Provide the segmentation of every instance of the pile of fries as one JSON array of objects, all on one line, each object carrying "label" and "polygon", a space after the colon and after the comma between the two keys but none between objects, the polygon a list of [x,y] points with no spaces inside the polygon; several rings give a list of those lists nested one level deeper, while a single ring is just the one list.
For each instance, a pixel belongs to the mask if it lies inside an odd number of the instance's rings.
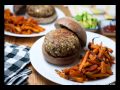
[{"label": "pile of fries", "polygon": [[92,43],[91,41],[88,45],[89,50],[87,50],[84,56],[80,61],[79,64],[76,65],[69,68],[66,68],[61,71],[57,70],[56,71],[59,76],[63,78],[77,82],[84,83],[82,82],[87,81],[99,79],[107,77],[113,74],[113,71],[112,73],[111,68],[112,64],[116,63],[114,61],[114,56],[113,58],[110,54],[114,51],[112,49],[105,47],[102,46],[102,42],[100,45],[96,44],[94,44],[94,40],[93,38]]},{"label": "pile of fries", "polygon": [[33,20],[35,19],[29,18],[27,19],[22,16],[16,16],[15,14],[11,13],[9,9],[6,9],[4,12],[4,24],[5,30],[13,33],[20,34],[29,34],[43,32],[45,29],[39,26],[38,25],[37,21]]}]

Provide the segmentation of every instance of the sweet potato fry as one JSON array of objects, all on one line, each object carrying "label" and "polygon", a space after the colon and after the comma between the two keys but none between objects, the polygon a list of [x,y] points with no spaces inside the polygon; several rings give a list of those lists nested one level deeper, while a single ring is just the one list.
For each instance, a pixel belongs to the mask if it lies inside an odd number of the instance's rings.
[{"label": "sweet potato fry", "polygon": [[102,47],[99,51],[98,57],[101,58],[104,53],[106,49],[105,47]]},{"label": "sweet potato fry", "polygon": [[85,69],[85,70],[90,72],[96,70],[98,66],[99,65],[94,64],[96,65],[91,65],[91,66]]},{"label": "sweet potato fry", "polygon": [[70,69],[66,68],[63,70],[61,71],[67,75],[69,75]]},{"label": "sweet potato fry", "polygon": [[76,72],[79,68],[78,65],[74,65],[76,66],[73,66],[69,69],[71,70],[75,70]]},{"label": "sweet potato fry", "polygon": [[33,18],[29,17],[26,21],[26,23],[31,23],[37,25],[38,24]]},{"label": "sweet potato fry", "polygon": [[21,32],[21,28],[16,26],[15,27],[15,28],[17,32]]},{"label": "sweet potato fry", "polygon": [[110,76],[109,74],[104,74],[100,73],[98,74],[94,74],[89,77],[91,78],[102,78]]},{"label": "sweet potato fry", "polygon": [[112,53],[114,51],[112,49],[108,48],[107,47],[108,52]]},{"label": "sweet potato fry", "polygon": [[6,30],[13,33],[25,34],[29,34],[43,32],[45,29],[42,27],[38,25],[37,21],[32,18],[27,18],[27,19],[22,16],[16,16],[16,15],[11,13],[9,9],[6,9],[4,12],[4,19],[5,23],[4,21],[5,29]]},{"label": "sweet potato fry", "polygon": [[100,62],[96,59],[97,60],[92,60],[88,59],[87,61],[93,65],[94,64],[100,65]]},{"label": "sweet potato fry", "polygon": [[111,69],[110,64],[106,64],[106,72],[111,75],[113,74]]},{"label": "sweet potato fry", "polygon": [[81,63],[79,67],[79,68],[80,73],[82,69],[90,53],[90,51],[87,51],[84,57],[82,62]]},{"label": "sweet potato fry", "polygon": [[75,77],[80,76],[80,72],[78,71],[70,70],[69,75],[71,77]]},{"label": "sweet potato fry", "polygon": [[6,18],[14,15],[10,12],[10,9],[5,9],[4,14],[4,18]]},{"label": "sweet potato fry", "polygon": [[14,25],[16,25],[23,24],[24,18],[23,16],[18,16],[16,17],[12,17],[12,21]]},{"label": "sweet potato fry", "polygon": [[111,58],[107,51],[105,51],[104,54],[110,61]]},{"label": "sweet potato fry", "polygon": [[115,57],[110,56],[110,55],[107,51],[105,52],[104,53],[104,54],[106,58],[109,62],[111,65],[115,63],[114,58]]},{"label": "sweet potato fry", "polygon": [[30,30],[34,32],[38,32],[37,33],[41,31],[38,29],[36,29],[32,27],[28,26],[25,26],[20,28],[23,30]]},{"label": "sweet potato fry", "polygon": [[105,63],[110,63],[108,58],[106,58],[105,61]]},{"label": "sweet potato fry", "polygon": [[63,73],[69,77],[68,79],[71,80],[82,83],[82,82],[91,80],[100,79],[107,77],[113,74],[112,70],[111,69],[112,64],[114,63],[114,58],[108,53],[112,53],[112,49],[107,50],[109,49],[107,47],[103,47],[102,45],[102,41],[100,44],[101,45],[95,44],[94,45],[94,40],[88,44],[88,46],[89,50],[88,51],[87,49],[85,54],[77,65],[73,66],[70,68],[63,70]]},{"label": "sweet potato fry", "polygon": [[96,60],[97,56],[95,55],[90,54],[89,56],[90,60],[94,60],[92,61]]},{"label": "sweet potato fry", "polygon": [[102,61],[101,64],[101,73],[106,73],[106,65],[104,61]]},{"label": "sweet potato fry", "polygon": [[99,48],[96,48],[92,51],[96,54],[99,52]]},{"label": "sweet potato fry", "polygon": [[83,83],[85,79],[84,77],[72,77],[72,80],[78,82]]},{"label": "sweet potato fry", "polygon": [[100,46],[98,45],[91,44],[90,48],[93,49],[100,48]]},{"label": "sweet potato fry", "polygon": [[32,34],[32,31],[31,30],[27,30],[28,35],[29,34]]},{"label": "sweet potato fry", "polygon": [[84,65],[83,68],[93,65],[91,63],[87,61]]},{"label": "sweet potato fry", "polygon": [[5,24],[5,30],[12,32],[13,32],[17,31],[14,29],[16,29],[14,25],[12,24]]},{"label": "sweet potato fry", "polygon": [[94,71],[90,72],[86,72],[85,74],[88,79],[96,79],[96,77],[92,77],[92,75],[96,74],[100,71],[97,69]]},{"label": "sweet potato fry", "polygon": [[65,73],[58,71],[60,70],[54,70],[58,73],[57,74],[61,75],[59,76],[66,79],[68,79],[67,75],[65,75]]},{"label": "sweet potato fry", "polygon": [[27,30],[25,30],[20,33],[22,34],[27,34],[25,35],[29,34]]}]

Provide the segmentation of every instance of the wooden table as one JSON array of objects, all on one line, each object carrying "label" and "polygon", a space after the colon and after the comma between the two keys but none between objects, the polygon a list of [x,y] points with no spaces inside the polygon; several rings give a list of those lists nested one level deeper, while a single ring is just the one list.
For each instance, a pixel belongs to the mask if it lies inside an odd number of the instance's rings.
[{"label": "wooden table", "polygon": [[[32,67],[31,63],[28,67],[32,70],[32,74],[29,76],[28,80],[28,84],[31,85],[57,85],[57,84],[50,81],[46,79],[35,71],[36,70]],[[7,36],[5,36],[5,42],[8,42],[13,44],[24,45],[31,47],[35,41],[39,39],[41,37],[27,38],[22,38]],[[70,12],[69,12],[68,8],[60,5],[56,5],[54,6],[60,9],[64,12],[66,16],[71,16]],[[114,40],[115,42],[116,38],[114,37],[108,37]]]}]

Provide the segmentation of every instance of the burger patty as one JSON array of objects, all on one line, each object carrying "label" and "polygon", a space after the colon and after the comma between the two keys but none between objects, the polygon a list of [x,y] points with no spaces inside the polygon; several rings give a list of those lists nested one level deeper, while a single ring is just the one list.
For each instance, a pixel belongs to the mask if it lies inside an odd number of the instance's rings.
[{"label": "burger patty", "polygon": [[56,12],[54,7],[50,5],[27,5],[27,13],[32,16],[39,18],[44,17],[49,17],[55,14]]},{"label": "burger patty", "polygon": [[54,30],[48,33],[47,34],[45,37],[44,43],[43,44],[45,49],[47,53],[55,57],[64,57],[72,55],[76,53],[79,53],[81,47],[80,44],[78,37],[73,33],[72,32],[65,29],[61,29],[63,28],[55,30]]}]

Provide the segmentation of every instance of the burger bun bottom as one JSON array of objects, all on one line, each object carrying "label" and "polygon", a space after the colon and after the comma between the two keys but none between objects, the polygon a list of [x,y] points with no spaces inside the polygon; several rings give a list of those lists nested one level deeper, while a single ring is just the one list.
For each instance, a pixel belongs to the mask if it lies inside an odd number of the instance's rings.
[{"label": "burger bun bottom", "polygon": [[46,61],[52,64],[59,65],[66,65],[70,64],[79,59],[80,53],[79,52],[70,56],[61,58],[62,57],[54,57],[48,54],[45,50],[44,46],[42,46],[42,49],[43,55]]}]

